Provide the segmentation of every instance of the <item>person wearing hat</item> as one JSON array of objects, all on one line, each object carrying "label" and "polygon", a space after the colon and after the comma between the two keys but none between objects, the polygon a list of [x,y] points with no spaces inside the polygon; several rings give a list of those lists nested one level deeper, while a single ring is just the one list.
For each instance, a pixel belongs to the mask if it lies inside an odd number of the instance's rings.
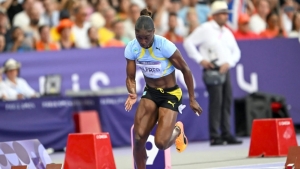
[{"label": "person wearing hat", "polygon": [[[237,144],[241,144],[242,142],[238,140],[231,134],[230,115],[231,110],[230,110],[232,99],[232,88],[231,86],[229,69],[235,66],[240,59],[241,53],[233,34],[225,25],[228,19],[228,13],[231,13],[228,9],[227,2],[218,0],[213,2],[211,6],[211,20],[197,27],[185,40],[183,44],[188,56],[191,58],[204,69],[203,74],[203,79],[209,94],[209,121],[210,145]],[[212,77],[216,77],[218,81],[208,81]],[[214,76],[214,74],[208,74],[208,72],[214,72],[219,76]],[[196,47],[199,46],[199,51]],[[218,131],[221,130],[221,133]]]},{"label": "person wearing hat", "polygon": [[238,30],[234,32],[234,34],[235,38],[240,40],[243,39],[259,39],[260,37],[259,35],[251,31],[250,32],[249,22],[250,18],[248,14],[240,14],[238,20]]},{"label": "person wearing hat", "polygon": [[20,99],[31,98],[37,97],[37,93],[29,86],[25,79],[18,77],[19,75],[19,71],[21,67],[21,64],[14,59],[10,58],[12,59],[8,59],[4,64],[3,68],[5,75],[6,73],[6,78],[4,82],[6,83],[6,85],[16,93],[16,99]]},{"label": "person wearing hat", "polygon": [[4,101],[9,100],[16,100],[17,98],[17,93],[8,86],[7,85],[5,82],[3,82],[2,76],[4,69],[2,66],[0,69],[0,100]]},{"label": "person wearing hat", "polygon": [[59,42],[61,50],[62,49],[68,49],[75,48],[74,37],[71,32],[72,26],[73,26],[73,22],[69,19],[62,19],[59,24],[56,30],[58,33],[60,37],[58,42]]}]

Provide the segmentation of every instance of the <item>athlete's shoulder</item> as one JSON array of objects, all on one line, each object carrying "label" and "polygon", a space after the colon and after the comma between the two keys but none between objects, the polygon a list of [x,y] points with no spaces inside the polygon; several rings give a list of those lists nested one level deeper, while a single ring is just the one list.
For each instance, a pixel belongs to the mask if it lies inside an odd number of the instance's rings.
[{"label": "athlete's shoulder", "polygon": [[136,38],[128,42],[129,43],[125,46],[131,48],[135,46],[140,47]]},{"label": "athlete's shoulder", "polygon": [[131,40],[126,46],[125,51],[124,53],[126,58],[133,60],[135,60],[138,52],[139,52],[141,48],[137,40],[135,39]]},{"label": "athlete's shoulder", "polygon": [[177,49],[177,48],[174,43],[170,41],[164,37],[163,37],[159,35],[155,35],[155,47],[160,49],[162,50],[160,50],[163,55],[167,58],[171,57]]},{"label": "athlete's shoulder", "polygon": [[169,42],[169,40],[162,36],[158,35],[154,35],[155,37],[154,36],[155,43],[166,43],[168,40]]},{"label": "athlete's shoulder", "polygon": [[162,47],[165,46],[173,45],[175,44],[164,37],[159,35],[155,35],[155,38],[154,38],[156,46]]}]

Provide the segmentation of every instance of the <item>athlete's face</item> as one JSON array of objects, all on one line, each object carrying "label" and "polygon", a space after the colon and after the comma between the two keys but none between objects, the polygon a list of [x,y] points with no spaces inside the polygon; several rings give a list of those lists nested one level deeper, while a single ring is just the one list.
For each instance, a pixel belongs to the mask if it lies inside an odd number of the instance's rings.
[{"label": "athlete's face", "polygon": [[154,39],[154,30],[150,31],[144,30],[136,30],[135,32],[137,41],[139,42],[140,46],[147,49],[147,48],[151,47]]}]

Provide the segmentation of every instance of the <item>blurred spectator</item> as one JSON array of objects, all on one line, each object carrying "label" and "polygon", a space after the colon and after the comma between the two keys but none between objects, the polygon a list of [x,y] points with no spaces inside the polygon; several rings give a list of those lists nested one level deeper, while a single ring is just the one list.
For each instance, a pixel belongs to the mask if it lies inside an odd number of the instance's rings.
[{"label": "blurred spectator", "polygon": [[168,14],[167,10],[169,7],[169,0],[145,0],[146,5],[148,9],[152,12],[152,18],[154,22],[155,26],[155,33],[159,35],[164,35],[164,33],[168,30],[166,22],[167,24],[168,20]]},{"label": "blurred spectator", "polygon": [[178,14],[178,13],[180,10],[182,6],[182,4],[181,0],[170,0],[170,3],[168,11],[171,12]]},{"label": "blurred spectator", "polygon": [[[50,36],[52,41],[57,42],[59,41],[60,37],[60,33],[56,31],[59,30],[56,28],[60,26],[58,25],[57,27],[52,27],[50,31]],[[59,18],[59,24],[64,20],[66,20],[70,21],[70,15],[68,11],[66,10],[62,10],[64,11],[60,11]],[[72,37],[72,41],[74,42],[74,38],[75,39],[73,35],[70,37]]]},{"label": "blurred spectator", "polygon": [[119,0],[108,0],[111,7],[114,7],[112,8],[116,10],[119,6]]},{"label": "blurred spectator", "polygon": [[[165,0],[159,1],[155,0],[156,3],[149,3],[147,0],[146,2],[149,7],[150,5],[152,9],[153,7],[154,12],[152,17],[156,28],[155,33],[162,36],[169,30],[168,24],[169,15],[169,11],[171,7],[171,5],[170,0]],[[175,30],[177,34],[181,35],[182,36],[184,35],[186,31],[185,30],[184,23],[182,19],[178,17],[177,19],[178,25]],[[177,12],[178,14],[178,11]]]},{"label": "blurred spectator", "polygon": [[124,37],[124,26],[123,21],[119,20],[117,20],[112,23],[112,27],[114,34],[115,35],[113,39],[109,40],[105,45],[105,47],[123,47],[127,45],[130,40],[126,37]]},{"label": "blurred spectator", "polygon": [[144,0],[130,0],[132,1],[130,2],[138,5],[140,9],[142,9],[146,8],[146,5]]},{"label": "blurred spectator", "polygon": [[100,47],[98,35],[97,29],[95,27],[91,27],[89,28],[87,34],[88,32],[88,36],[90,43],[90,47],[92,48],[96,47]]},{"label": "blurred spectator", "polygon": [[286,33],[284,31],[281,27],[278,14],[274,12],[271,12],[267,17],[267,29],[264,31],[260,33],[260,36],[264,38],[269,38],[282,37],[282,36],[286,37]]},{"label": "blurred spectator", "polygon": [[278,13],[279,12],[279,8],[278,8],[280,4],[279,5],[279,0],[268,0],[270,3],[270,11],[273,12],[277,12]]},{"label": "blurred spectator", "polygon": [[294,5],[294,1],[292,0],[285,0],[285,3],[283,7],[282,20],[284,28],[286,32],[290,32],[292,29],[292,21],[295,11],[296,11]]},{"label": "blurred spectator", "polygon": [[8,16],[9,22],[11,24],[15,15],[20,12],[23,11],[23,7],[22,6],[23,0],[0,0],[0,9],[1,7],[4,12],[5,10]]},{"label": "blurred spectator", "polygon": [[135,37],[135,24],[140,15],[140,10],[139,6],[135,4],[131,4],[129,8],[129,18],[127,18],[124,22],[124,29],[125,33],[124,33],[126,37],[127,37],[131,40],[133,40]]},{"label": "blurred spectator", "polygon": [[[182,18],[178,17],[178,14],[181,8],[181,1],[179,0],[167,0],[171,2],[168,5],[168,10],[167,17],[168,15],[167,19],[169,18],[169,14],[171,13],[175,13],[177,16],[177,24],[178,24],[175,30],[175,31],[178,35],[182,36],[182,37],[187,35],[187,30],[185,26],[185,24]],[[167,30],[169,30],[169,28],[167,24],[166,23],[168,22],[164,23],[163,24],[163,25],[167,25]],[[196,17],[197,19],[197,16]]]},{"label": "blurred spectator", "polygon": [[41,25],[45,24],[45,22],[43,18],[41,16],[41,10],[39,4],[36,0],[24,0],[23,3],[23,7],[24,11],[20,12],[14,16],[13,21],[13,26],[17,26],[22,28],[28,26],[30,23],[30,19],[29,15],[30,15],[32,9],[34,9],[35,7],[39,14],[38,15],[40,16],[38,24]]},{"label": "blurred spectator", "polygon": [[49,25],[50,27],[50,28],[58,25],[59,20],[59,16],[60,14],[58,10],[56,10],[56,0],[43,0],[43,5],[45,9],[45,13],[42,16],[45,21],[45,25]]},{"label": "blurred spectator", "polygon": [[21,99],[37,97],[37,95],[35,91],[29,86],[25,79],[19,77],[20,70],[21,64],[15,60],[13,59],[8,59],[4,64],[4,71],[6,75],[5,83],[10,87],[10,89],[14,90],[17,95],[15,98],[17,99]]},{"label": "blurred spectator", "polygon": [[170,13],[169,16],[169,20],[168,24],[169,28],[168,32],[164,35],[164,37],[174,43],[184,42],[183,41],[183,37],[182,37],[175,32],[176,27],[178,26],[177,19],[177,14],[175,13]]},{"label": "blurred spectator", "polygon": [[59,14],[59,20],[68,19],[70,19],[70,15],[69,11],[65,10],[61,10]]},{"label": "blurred spectator", "polygon": [[196,28],[200,25],[197,17],[197,14],[194,8],[193,10],[191,7],[187,13],[187,19],[186,17],[187,23],[187,27],[188,31],[187,35],[191,34]]},{"label": "blurred spectator", "polygon": [[[6,100],[7,96],[6,92],[8,88],[6,84],[4,83],[3,82],[2,76],[3,72],[3,68],[1,66],[0,71],[0,100]],[[0,37],[1,39],[1,34]]]},{"label": "blurred spectator", "polygon": [[266,22],[266,18],[267,16],[270,12],[270,5],[268,0],[259,0],[256,5],[257,13],[251,16],[249,24],[251,30],[256,33],[258,34],[266,29],[267,24]]},{"label": "blurred spectator", "polygon": [[58,10],[64,10],[71,11],[71,9],[74,3],[74,0],[58,0],[58,4],[57,7],[58,5]]},{"label": "blurred spectator", "polygon": [[4,35],[6,42],[10,41],[9,26],[10,28],[8,21],[8,19],[6,15],[3,11],[0,10],[0,34]]},{"label": "blurred spectator", "polygon": [[40,26],[39,28],[40,40],[36,42],[35,47],[36,50],[39,51],[50,51],[59,50],[59,47],[57,43],[53,42],[51,42],[50,37],[50,30],[49,26],[43,25],[45,26]]},{"label": "blurred spectator", "polygon": [[91,5],[90,1],[86,0],[78,0],[80,1],[75,1],[75,4],[73,5],[74,7],[83,6],[85,7],[86,15],[86,20],[90,20],[89,19],[94,10],[93,8],[95,8]]},{"label": "blurred spectator", "polygon": [[98,29],[104,26],[105,24],[105,19],[102,14],[101,12],[105,9],[109,7],[109,4],[107,0],[98,0],[96,4],[95,5],[95,11],[90,17],[90,21],[92,26],[98,28]]},{"label": "blurred spectator", "polygon": [[85,48],[83,49],[89,48],[89,41],[87,35],[87,31],[90,27],[91,26],[89,22],[86,21],[87,11],[87,10],[86,6],[80,5],[74,9],[75,21],[75,23],[72,28],[72,33],[74,34],[75,38],[75,46],[78,48]]},{"label": "blurred spectator", "polygon": [[[198,21],[200,24],[205,22],[207,21],[210,10],[209,6],[205,4],[200,4],[199,5],[198,0],[190,0],[190,2],[189,6],[186,6],[184,7],[179,11],[178,16],[185,21],[186,21],[186,16],[190,8],[196,9],[195,10],[197,14]],[[184,23],[187,24],[187,22]]]},{"label": "blurred spectator", "polygon": [[250,18],[248,14],[242,14],[239,16],[238,23],[238,30],[235,32],[234,33],[235,38],[239,40],[240,39],[258,39],[259,37],[260,36],[250,31],[249,24],[249,22]]},{"label": "blurred spectator", "polygon": [[246,13],[250,16],[254,14],[256,11],[254,4],[255,3],[251,0],[246,0],[243,2],[247,3],[245,4],[246,8],[246,12],[244,13]]},{"label": "blurred spectator", "polygon": [[120,0],[120,5],[118,9],[118,19],[122,20],[126,20],[129,16],[129,10],[130,4],[130,0]]},{"label": "blurred spectator", "polygon": [[152,16],[154,19],[155,15],[155,14],[157,6],[157,1],[159,0],[144,0],[145,2],[146,8],[150,11],[151,11],[153,15]]},{"label": "blurred spectator", "polygon": [[17,92],[11,89],[3,80],[3,75],[4,69],[2,66],[0,69],[0,100],[4,100],[2,101],[9,100],[16,100],[17,98]]},{"label": "blurred spectator", "polygon": [[0,34],[0,53],[3,53],[5,49],[6,44],[4,35],[2,34]]},{"label": "blurred spectator", "polygon": [[61,49],[68,49],[75,48],[75,45],[73,39],[71,35],[71,29],[73,25],[73,22],[71,20],[67,19],[62,19],[64,20],[61,20],[57,28],[57,31],[60,35],[59,44]]},{"label": "blurred spectator", "polygon": [[37,8],[37,6],[33,6],[29,8],[28,15],[30,20],[29,25],[27,25],[23,27],[20,28],[22,28],[24,32],[26,37],[32,39],[31,44],[32,48],[33,47],[36,41],[40,40],[40,37],[38,29],[39,29],[39,21],[41,17],[41,14]]},{"label": "blurred spectator", "polygon": [[182,4],[182,6],[189,6],[190,4],[190,0],[181,0]]},{"label": "blurred spectator", "polygon": [[103,15],[106,21],[104,27],[100,28],[98,32],[100,38],[99,38],[101,46],[102,44],[106,44],[109,40],[113,39],[115,35],[114,34],[112,27],[112,23],[116,20],[116,13],[114,9],[109,7],[103,11]]},{"label": "blurred spectator", "polygon": [[[15,27],[13,28],[12,29],[12,33],[11,31],[12,37],[12,41],[7,44],[7,51],[17,52],[21,52],[32,51],[32,46],[30,46],[30,42],[28,42],[28,39],[26,39],[22,30],[20,27]],[[30,39],[29,41],[31,41]]]},{"label": "blurred spectator", "polygon": [[289,37],[292,38],[296,38],[300,37],[300,12],[298,12],[294,14],[292,22],[292,29],[290,33],[289,32]]}]

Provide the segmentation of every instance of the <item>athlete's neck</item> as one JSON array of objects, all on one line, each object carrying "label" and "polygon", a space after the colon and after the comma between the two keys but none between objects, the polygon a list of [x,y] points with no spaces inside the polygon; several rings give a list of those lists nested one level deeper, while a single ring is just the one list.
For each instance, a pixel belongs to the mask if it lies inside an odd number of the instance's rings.
[{"label": "athlete's neck", "polygon": [[152,46],[154,42],[154,40],[155,34],[152,40],[152,41],[149,46],[144,49],[150,49],[148,48],[152,47]]}]

